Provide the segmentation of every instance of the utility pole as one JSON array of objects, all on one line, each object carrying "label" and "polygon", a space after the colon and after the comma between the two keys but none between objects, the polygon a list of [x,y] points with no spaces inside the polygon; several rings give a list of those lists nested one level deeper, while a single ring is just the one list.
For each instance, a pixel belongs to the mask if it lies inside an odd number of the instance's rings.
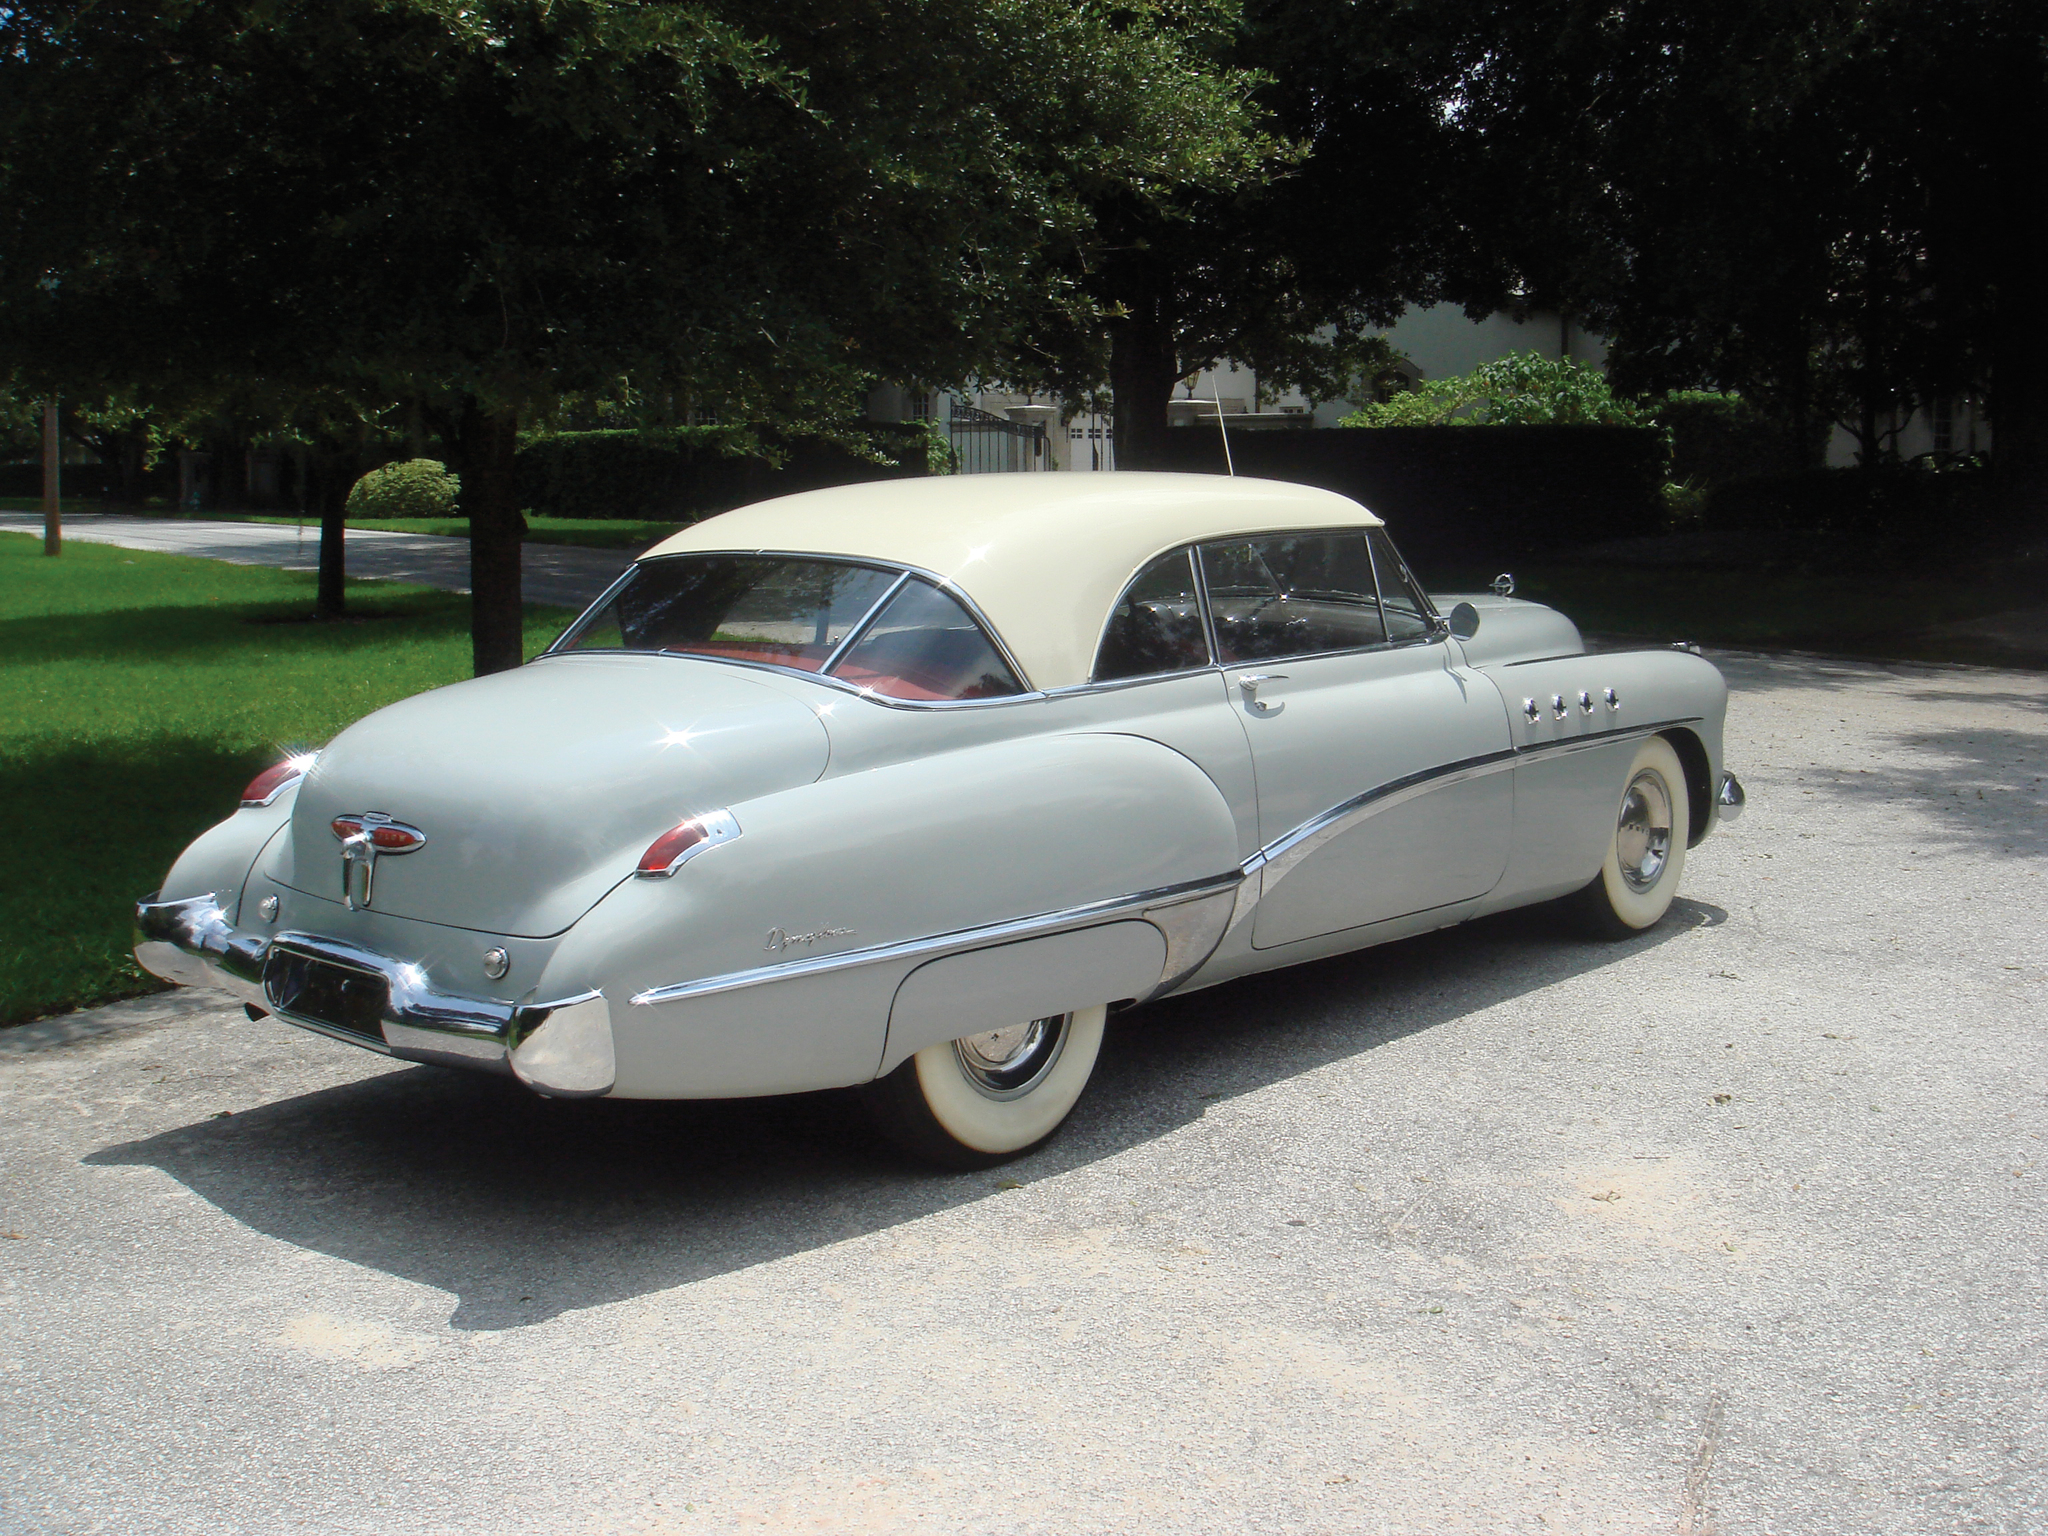
[{"label": "utility pole", "polygon": [[58,403],[54,395],[46,402],[44,410],[42,507],[44,520],[44,552],[46,556],[59,556],[62,546],[62,528],[60,498],[61,444]]}]

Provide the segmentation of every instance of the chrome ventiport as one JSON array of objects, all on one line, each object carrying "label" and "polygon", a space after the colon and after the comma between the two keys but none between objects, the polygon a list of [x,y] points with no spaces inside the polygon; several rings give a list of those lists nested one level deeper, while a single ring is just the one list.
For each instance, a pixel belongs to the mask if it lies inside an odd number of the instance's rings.
[{"label": "chrome ventiport", "polygon": [[1578,703],[1583,713],[1591,714],[1595,708],[1593,697],[1589,691],[1583,690],[1578,694]]},{"label": "chrome ventiport", "polygon": [[280,899],[274,894],[263,897],[257,906],[262,921],[268,923],[276,920],[280,910]]},{"label": "chrome ventiport", "polygon": [[510,970],[510,956],[503,947],[492,947],[484,952],[482,959],[482,967],[486,977],[494,981],[503,979]]},{"label": "chrome ventiport", "polygon": [[1617,691],[1613,687],[1609,687],[1604,690],[1604,700],[1609,710],[1619,710],[1620,702]]},{"label": "chrome ventiport", "polygon": [[1540,718],[1541,710],[1536,700],[1531,697],[1523,700],[1522,708],[1525,716],[1532,724]]},{"label": "chrome ventiport", "polygon": [[1554,717],[1560,719],[1565,718],[1568,712],[1568,705],[1562,693],[1553,695],[1551,705]]},{"label": "chrome ventiport", "polygon": [[1742,786],[1734,774],[1724,771],[1721,775],[1716,797],[1717,817],[1721,822],[1733,822],[1741,817],[1746,805],[1746,797]]}]

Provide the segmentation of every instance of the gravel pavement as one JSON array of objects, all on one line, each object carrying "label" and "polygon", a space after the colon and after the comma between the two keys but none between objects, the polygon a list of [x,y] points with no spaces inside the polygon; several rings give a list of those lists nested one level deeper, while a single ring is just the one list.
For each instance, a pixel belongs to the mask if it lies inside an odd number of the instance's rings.
[{"label": "gravel pavement", "polygon": [[[65,514],[65,539],[298,570],[318,569],[318,522],[301,526],[188,519],[149,518],[116,514]],[[462,538],[350,528],[345,534],[345,564],[349,576],[396,580],[452,591],[469,591],[469,542]],[[582,610],[632,562],[633,552],[528,543],[522,547],[523,591],[526,601]],[[0,530],[42,532],[40,513],[0,512]]]},{"label": "gravel pavement", "polygon": [[2044,1198],[2048,678],[2030,673],[1733,656],[1729,759],[1751,792],[1748,816],[1694,851],[1674,917],[1632,942],[1593,946],[1525,913],[1156,1005],[1113,1024],[1094,1088],[1049,1150],[989,1174],[938,1175],[878,1151],[838,1096],[717,1104],[544,1103],[501,1081],[400,1065],[181,993],[26,1026],[0,1035],[0,1531],[124,1533],[1095,1532],[2018,1533],[2048,1530],[2048,1203]]}]

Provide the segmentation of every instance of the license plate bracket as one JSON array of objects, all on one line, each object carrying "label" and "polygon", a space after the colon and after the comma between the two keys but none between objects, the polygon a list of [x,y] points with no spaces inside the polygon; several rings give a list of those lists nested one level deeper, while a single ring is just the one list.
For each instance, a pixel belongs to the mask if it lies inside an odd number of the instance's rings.
[{"label": "license plate bracket", "polygon": [[264,968],[264,989],[274,1011],[288,1018],[305,1021],[383,1044],[382,1018],[388,1001],[388,982],[383,975],[281,946],[274,946]]}]

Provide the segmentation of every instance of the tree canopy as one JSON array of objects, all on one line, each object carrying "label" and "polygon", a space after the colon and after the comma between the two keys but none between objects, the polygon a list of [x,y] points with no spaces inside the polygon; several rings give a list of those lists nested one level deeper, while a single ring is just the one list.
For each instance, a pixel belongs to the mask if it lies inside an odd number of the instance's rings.
[{"label": "tree canopy", "polygon": [[1026,324],[1087,309],[1072,257],[1104,201],[1145,205],[1256,173],[1265,152],[1243,78],[1215,69],[1187,40],[1229,13],[1219,1],[1069,8],[1016,0],[797,0],[769,11],[737,3],[505,0],[172,0],[172,4],[45,2],[13,7],[0,23],[0,348],[26,388],[261,388],[279,399],[426,400],[450,421],[471,522],[479,670],[517,663],[519,516],[509,478],[518,420],[569,392],[617,390],[761,423],[806,422],[881,377],[945,379],[1005,371]]}]

